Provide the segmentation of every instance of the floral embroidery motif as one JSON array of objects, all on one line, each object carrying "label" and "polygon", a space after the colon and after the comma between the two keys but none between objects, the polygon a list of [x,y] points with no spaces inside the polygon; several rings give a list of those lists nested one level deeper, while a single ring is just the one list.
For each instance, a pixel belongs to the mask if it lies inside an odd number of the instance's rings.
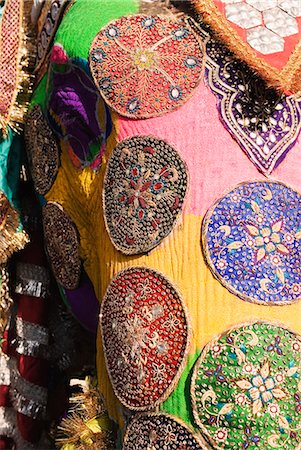
[{"label": "floral embroidery motif", "polygon": [[128,427],[124,438],[123,447],[124,450],[195,450],[202,450],[204,448],[199,438],[193,435],[192,431],[182,423],[180,423],[174,418],[166,414],[146,414],[148,413],[138,415],[131,421]]},{"label": "floral embroidery motif", "polygon": [[27,152],[30,169],[36,190],[39,194],[44,195],[49,191],[55,180],[60,162],[59,149],[54,136],[40,107],[41,106],[36,105],[27,116],[25,131],[26,150]]},{"label": "floral embroidery motif", "polygon": [[300,299],[301,287],[301,273],[300,269],[301,261],[301,198],[297,192],[278,182],[271,182],[259,181],[242,183],[219,200],[215,204],[208,212],[203,224],[203,243],[205,255],[209,265],[214,274],[224,286],[244,300],[262,304],[287,304],[292,303]]},{"label": "floral embroidery motif", "polygon": [[187,101],[200,80],[202,71],[203,51],[197,38],[186,21],[178,20],[172,20],[167,17],[136,15],[135,16],[123,17],[111,23],[101,30],[92,43],[90,54],[90,65],[95,81],[107,103],[121,115],[133,118],[142,118],[158,116],[164,114],[177,108]]},{"label": "floral embroidery motif", "polygon": [[175,386],[181,374],[188,348],[190,335],[187,316],[183,306],[181,298],[177,291],[163,275],[147,268],[136,267],[121,271],[111,283],[107,291],[102,305],[100,322],[108,371],[115,394],[124,406],[132,410],[146,410],[151,409],[161,403],[168,397]]},{"label": "floral embroidery motif", "polygon": [[[299,448],[301,441],[301,418],[299,409],[301,389],[300,377],[301,373],[301,352],[296,354],[293,350],[294,341],[301,345],[301,338],[289,330],[277,325],[260,322],[235,327],[216,338],[205,347],[194,369],[191,389],[194,417],[198,426],[214,448],[234,450],[262,448],[269,450],[276,449],[291,450]],[[227,381],[209,378],[207,373],[214,370],[216,362],[220,365]],[[281,353],[266,351],[278,337]],[[214,348],[220,345],[220,353],[216,356]],[[246,366],[252,367],[252,371],[245,371]]]},{"label": "floral embroidery motif", "polygon": [[69,217],[64,211],[61,205],[49,201],[43,209],[43,223],[45,242],[52,269],[55,277],[58,283],[67,289],[76,289],[79,283],[81,270],[81,264],[79,256],[79,240],[77,230],[74,224]]},{"label": "floral embroidery motif", "polygon": [[[246,65],[234,57],[231,52],[214,38],[210,38],[206,44],[207,56],[205,74],[206,80],[210,88],[217,97],[217,107],[222,121],[226,128],[237,141],[249,158],[262,173],[270,174],[284,158],[289,150],[295,145],[301,129],[301,101],[291,96],[286,96],[271,88]],[[199,32],[203,38],[209,36],[201,27]]]},{"label": "floral embroidery motif", "polygon": [[117,249],[126,254],[135,254],[148,251],[160,243],[171,231],[181,211],[187,188],[188,177],[186,167],[177,152],[169,145],[163,141],[152,137],[133,137],[123,141],[115,148],[108,164],[104,185],[104,215],[108,231],[113,244]]}]

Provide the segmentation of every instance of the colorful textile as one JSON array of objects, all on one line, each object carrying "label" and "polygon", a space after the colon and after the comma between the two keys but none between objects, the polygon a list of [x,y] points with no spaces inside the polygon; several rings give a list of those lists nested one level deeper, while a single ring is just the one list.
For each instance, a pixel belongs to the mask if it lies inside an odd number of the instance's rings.
[{"label": "colorful textile", "polygon": [[[33,50],[29,34],[29,9],[32,3],[25,0],[6,0],[3,11],[0,23],[0,130],[5,137],[8,131],[8,125],[12,128],[18,128],[23,119],[23,115],[26,109],[26,102],[29,96],[29,88],[30,82],[28,73]],[[22,101],[20,94],[22,94]]]},{"label": "colorful textile", "polygon": [[266,175],[270,174],[285,157],[287,152],[295,145],[301,129],[301,100],[292,96],[286,96],[269,87],[262,79],[249,69],[247,65],[235,58],[233,54],[214,38],[210,38],[206,47],[207,58],[205,75],[207,83],[218,99],[217,105],[222,120],[226,128],[237,141],[257,168]]},{"label": "colorful textile", "polygon": [[161,115],[179,107],[190,98],[201,77],[203,61],[203,51],[196,37],[186,22],[161,16],[152,16],[136,15],[122,18],[112,22],[99,32],[92,44],[90,52],[90,66],[96,84],[107,103],[120,114],[132,118],[143,118]]},{"label": "colorful textile", "polygon": [[[14,306],[14,312],[11,316],[9,330],[5,332],[0,360],[0,448],[13,448],[17,450],[33,450],[39,448],[38,443],[41,437],[44,421],[46,417],[46,408],[48,396],[47,383],[47,375],[49,351],[49,331],[47,325],[47,304],[50,280],[48,271],[45,266],[46,261],[43,249],[43,241],[40,235],[31,235],[31,243],[21,252],[16,256],[16,282],[13,294]],[[12,447],[4,447],[7,437],[12,439]]]},{"label": "colorful textile", "polygon": [[107,365],[112,384],[116,395],[125,406],[132,410],[147,410],[152,409],[166,399],[175,386],[183,369],[188,348],[190,335],[188,319],[180,295],[169,281],[161,274],[155,271],[141,267],[133,267],[118,274],[109,286],[101,306],[100,321]]},{"label": "colorful textile", "polygon": [[114,246],[125,254],[134,254],[148,251],[160,243],[171,231],[181,211],[187,189],[188,177],[186,166],[173,148],[163,141],[149,136],[140,136],[122,141],[114,150],[108,163],[104,183],[104,215],[107,227]]},{"label": "colorful textile", "polygon": [[299,271],[301,250],[301,218],[300,214],[301,202],[301,195],[279,182],[255,182],[243,183],[218,200],[208,212],[203,225],[203,242],[205,255],[211,270],[224,286],[243,299],[261,304],[288,304],[300,299],[301,287],[301,275]]},{"label": "colorful textile", "polygon": [[[205,211],[232,186],[247,180],[257,180],[258,171],[220,123],[215,104],[216,98],[201,82],[196,88],[191,99],[170,113],[144,120],[132,120],[112,112],[111,117],[116,135],[106,146],[101,169],[96,172],[87,167],[80,171],[71,164],[66,143],[61,139],[62,164],[52,189],[46,194],[47,200],[60,203],[75,222],[81,236],[80,251],[85,269],[94,286],[97,297],[101,302],[115,277],[120,271],[138,266],[146,270],[156,269],[175,285],[177,292],[181,292],[183,304],[187,307],[191,321],[191,344],[186,364],[172,391],[157,408],[194,426],[189,391],[192,369],[201,349],[212,337],[235,324],[246,320],[265,319],[281,320],[300,331],[300,302],[293,304],[284,303],[282,308],[272,307],[264,308],[260,305],[242,301],[222,286],[212,275],[204,260],[200,243],[200,230]],[[176,150],[179,158],[187,164],[189,173],[189,188],[179,223],[164,240],[150,251],[137,256],[124,254],[115,248],[105,226],[102,196],[107,165],[116,148],[123,140],[138,136],[154,136],[159,140],[163,140]],[[116,2],[98,1],[99,19],[95,19],[97,13],[96,2],[77,1],[65,16],[56,38],[75,65],[75,57],[87,59],[89,45],[96,33],[114,18]],[[101,332],[99,331],[97,341],[98,350],[97,359],[100,392],[104,395],[110,416],[117,422],[121,434],[133,413],[117,399],[109,377],[107,371]],[[295,145],[281,164],[276,167],[273,175],[280,180],[291,184],[297,190],[301,191],[298,167],[300,143],[296,140]],[[45,99],[43,92],[47,83],[46,77],[41,84],[34,101],[43,103]],[[123,15],[124,5],[131,2],[119,2],[118,15]],[[83,29],[82,38],[78,39],[78,29]],[[120,305],[116,298],[116,309],[119,313]],[[118,386],[125,388],[122,380]],[[132,445],[139,449],[134,440]],[[113,315],[114,308],[108,312]],[[120,378],[124,376],[120,369]]]},{"label": "colorful textile", "polygon": [[250,448],[291,450],[299,448],[301,443],[300,420],[300,402],[301,396],[300,387],[300,360],[301,340],[300,336],[279,325],[261,322],[234,327],[211,341],[204,349],[194,369],[191,391],[195,420],[201,431],[215,449],[230,449],[237,450]]},{"label": "colorful textile", "polygon": [[235,54],[238,58],[244,61],[270,83],[286,92],[298,92],[301,86],[300,82],[301,60],[300,54],[301,42],[301,11],[299,3],[292,0],[283,0],[278,2],[274,0],[267,1],[249,0],[236,0],[230,3],[226,0],[193,0],[196,11],[200,13],[203,20],[209,24],[218,36]]},{"label": "colorful textile", "polygon": [[201,450],[205,448],[198,437],[193,435],[192,431],[182,423],[177,421],[174,417],[169,416],[165,414],[153,414],[149,413],[136,416],[129,424],[124,440],[123,447],[124,450],[146,450],[150,449],[155,450]]},{"label": "colorful textile", "polygon": [[61,205],[49,201],[43,208],[43,223],[45,240],[46,246],[52,269],[58,283],[67,289],[75,289],[79,284],[81,269],[81,264],[78,252],[79,243],[79,239],[75,225],[64,211]]},{"label": "colorful textile", "polygon": [[87,274],[83,270],[79,286],[74,290],[67,289],[61,290],[63,298],[68,307],[70,311],[79,323],[87,330],[95,335],[97,334],[98,323],[99,315],[99,303],[96,296],[94,288]]},{"label": "colorful textile", "polygon": [[76,167],[81,168],[88,166],[95,169],[99,167],[104,153],[105,145],[106,141],[112,130],[112,124],[109,112],[92,81],[82,69],[69,64],[60,67],[60,71],[53,71],[53,89],[49,101],[49,110],[52,118],[57,126],[55,128],[60,138],[64,139],[68,144],[69,156]]},{"label": "colorful textile", "polygon": [[27,152],[29,167],[36,191],[40,194],[43,195],[49,191],[56,177],[60,162],[59,155],[59,148],[53,133],[49,126],[40,106],[36,105],[30,112],[27,117],[25,131],[26,150]]}]

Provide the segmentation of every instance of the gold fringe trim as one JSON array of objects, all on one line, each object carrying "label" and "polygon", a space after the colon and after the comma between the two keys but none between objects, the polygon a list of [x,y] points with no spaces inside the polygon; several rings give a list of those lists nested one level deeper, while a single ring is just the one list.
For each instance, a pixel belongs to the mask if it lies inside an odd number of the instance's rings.
[{"label": "gold fringe trim", "polygon": [[105,409],[103,400],[98,390],[96,380],[87,376],[85,380],[74,380],[73,385],[79,385],[83,391],[78,394],[74,394],[70,400],[71,407],[66,418],[62,420],[61,424],[58,428],[58,436],[56,440],[56,445],[62,450],[114,450],[111,427],[111,423]]},{"label": "gold fringe trim", "polygon": [[0,264],[5,264],[10,256],[16,251],[22,249],[29,242],[29,238],[24,230],[20,230],[20,224],[18,212],[12,208],[4,194],[0,192]]},{"label": "gold fringe trim", "polygon": [[[0,268],[1,287],[0,288],[0,347],[1,345],[1,340],[7,325],[9,318],[9,314],[12,303],[12,300],[10,296],[9,289],[9,276],[5,265],[2,265]],[[1,354],[1,348],[0,351]]]},{"label": "gold fringe trim", "polygon": [[29,98],[32,88],[32,78],[29,72],[32,70],[35,58],[35,37],[30,22],[30,14],[32,6],[32,0],[6,0],[3,14],[0,26],[0,129],[3,135],[7,136],[7,127],[9,126],[16,132],[21,131],[24,115],[27,109]]},{"label": "gold fringe trim", "polygon": [[244,42],[215,4],[213,0],[192,0],[193,5],[197,13],[201,14],[203,21],[209,25],[218,37],[238,58],[246,63],[261,76],[266,80],[268,84],[288,94],[294,94],[301,95],[301,39],[295,48],[284,68],[281,70],[274,68],[257,55],[248,44]]},{"label": "gold fringe trim", "polygon": [[145,1],[146,0],[141,0],[140,2],[139,9],[139,13],[141,14],[156,15],[164,15],[171,16],[171,20],[173,18],[179,19],[184,16],[183,12],[177,9],[172,5],[170,0],[161,0],[153,2]]}]

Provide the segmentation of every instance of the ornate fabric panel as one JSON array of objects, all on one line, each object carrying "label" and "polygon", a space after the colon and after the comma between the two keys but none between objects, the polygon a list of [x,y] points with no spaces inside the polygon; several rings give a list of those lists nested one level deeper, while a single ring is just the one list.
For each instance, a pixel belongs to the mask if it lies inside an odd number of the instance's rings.
[{"label": "ornate fabric panel", "polygon": [[194,436],[191,430],[181,422],[170,416],[165,414],[141,414],[135,417],[130,423],[127,429],[124,440],[123,445],[124,450],[178,450],[201,450],[206,448],[197,436]]},{"label": "ornate fabric panel", "polygon": [[113,388],[116,395],[123,405],[132,410],[146,410],[151,409],[163,402],[170,394],[174,388],[184,367],[186,354],[188,350],[190,335],[188,318],[180,295],[172,284],[160,273],[150,269],[141,267],[133,267],[120,272],[110,284],[107,291],[101,307],[100,322],[107,367]]},{"label": "ornate fabric panel", "polygon": [[150,136],[142,136],[127,139],[121,142],[114,150],[108,163],[104,184],[104,215],[107,228],[113,244],[117,249],[126,254],[134,254],[147,252],[160,243],[172,230],[181,211],[187,189],[188,177],[186,166],[176,151],[164,141]]},{"label": "ornate fabric panel", "polygon": [[31,32],[29,22],[29,11],[31,7],[31,3],[24,0],[6,0],[0,22],[0,129],[4,137],[8,132],[8,128],[19,129],[22,122],[24,113],[26,109],[29,95],[30,79],[29,74],[30,70],[31,58],[34,51]]},{"label": "ornate fabric panel", "polygon": [[171,16],[157,16],[135,15],[121,18],[112,22],[100,31],[93,41],[90,51],[90,66],[96,84],[107,103],[121,115],[137,119],[162,115],[177,108],[189,99],[200,80],[202,71],[203,51],[199,41],[185,20],[177,20]]},{"label": "ornate fabric panel", "polygon": [[60,22],[63,13],[65,8],[69,1],[70,0],[52,0],[50,3],[49,10],[46,15],[43,26],[37,37],[37,44],[36,71],[40,68],[47,54],[51,44]]},{"label": "ornate fabric panel", "polygon": [[26,149],[31,173],[34,183],[36,191],[42,195],[46,194],[50,189],[54,182],[57,174],[60,162],[59,151],[58,145],[51,129],[49,126],[40,106],[36,105],[28,114],[25,129],[25,133]]},{"label": "ornate fabric panel", "polygon": [[64,210],[61,205],[49,201],[43,209],[43,223],[46,248],[49,256],[52,269],[57,282],[67,289],[74,289],[78,286],[81,272],[81,264],[79,256],[79,239],[76,227]]},{"label": "ornate fabric panel", "polygon": [[18,263],[16,266],[16,271],[15,292],[18,294],[28,295],[39,298],[44,298],[48,295],[49,291],[50,283],[50,278],[48,270],[44,267],[32,264],[22,263]]},{"label": "ornate fabric panel", "polygon": [[296,93],[300,90],[301,50],[301,14],[300,3],[293,0],[232,0],[193,0],[196,10],[202,15],[202,19],[211,26],[220,40],[230,48],[240,60],[244,61],[272,85],[284,92]]},{"label": "ornate fabric panel", "polygon": [[234,327],[211,341],[204,349],[195,367],[192,379],[191,390],[194,418],[201,431],[215,449],[229,449],[237,450],[249,448],[295,450],[300,449],[301,439],[300,420],[301,396],[300,373],[300,359],[301,341],[299,336],[280,325],[260,322]]},{"label": "ornate fabric panel", "polygon": [[203,223],[203,243],[204,251],[208,264],[214,275],[226,288],[244,300],[267,305],[284,305],[299,301],[301,292],[301,274],[299,270],[301,259],[301,218],[300,214],[301,202],[300,194],[283,184],[272,181],[256,181],[242,183],[218,200],[208,212]]},{"label": "ornate fabric panel", "polygon": [[286,96],[271,88],[245,64],[240,61],[224,46],[216,40],[211,38],[207,44],[207,55],[205,75],[207,83],[218,99],[217,106],[222,121],[226,128],[237,141],[250,159],[263,174],[270,174],[284,158],[289,150],[293,147],[297,140],[301,127],[301,100],[290,96]]}]

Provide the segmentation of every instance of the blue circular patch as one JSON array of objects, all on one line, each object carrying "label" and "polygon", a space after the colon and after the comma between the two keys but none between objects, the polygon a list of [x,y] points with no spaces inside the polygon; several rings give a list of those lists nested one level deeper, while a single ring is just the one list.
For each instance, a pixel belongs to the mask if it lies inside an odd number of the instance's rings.
[{"label": "blue circular patch", "polygon": [[293,303],[301,298],[301,196],[294,190],[278,182],[257,181],[242,183],[219,200],[214,205],[208,212],[203,223],[203,241],[204,253],[211,270],[218,280],[229,290],[244,300],[260,304],[273,305],[279,305]]}]

